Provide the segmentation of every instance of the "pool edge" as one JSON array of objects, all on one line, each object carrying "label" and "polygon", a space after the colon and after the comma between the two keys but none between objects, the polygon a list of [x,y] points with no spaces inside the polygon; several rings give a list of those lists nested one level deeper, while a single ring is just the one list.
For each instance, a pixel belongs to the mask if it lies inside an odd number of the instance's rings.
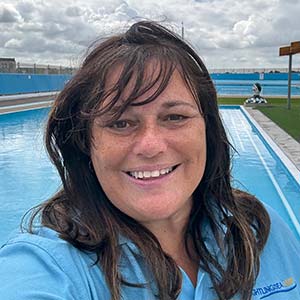
[{"label": "pool edge", "polygon": [[300,171],[296,166],[284,152],[260,125],[249,113],[241,104],[239,107],[242,112],[250,123],[256,128],[264,140],[264,141],[272,150],[277,157],[278,157],[285,167],[290,174],[295,180],[300,187]]}]

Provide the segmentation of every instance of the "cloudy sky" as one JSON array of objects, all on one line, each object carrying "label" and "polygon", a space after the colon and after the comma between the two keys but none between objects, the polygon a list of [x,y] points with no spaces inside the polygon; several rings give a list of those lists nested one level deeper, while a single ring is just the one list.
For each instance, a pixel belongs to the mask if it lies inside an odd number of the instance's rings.
[{"label": "cloudy sky", "polygon": [[[289,45],[291,41],[300,41],[300,0],[171,0],[52,0],[0,0],[0,57],[15,57],[17,61],[23,62],[72,66],[80,63],[88,45],[97,38],[121,31],[135,21],[144,18],[162,21],[165,25],[169,24],[176,32],[181,33],[181,22],[184,22],[185,38],[192,43],[209,68],[261,68],[288,67],[288,57],[278,57],[279,46]],[[293,56],[293,67],[300,68],[300,54]]]}]

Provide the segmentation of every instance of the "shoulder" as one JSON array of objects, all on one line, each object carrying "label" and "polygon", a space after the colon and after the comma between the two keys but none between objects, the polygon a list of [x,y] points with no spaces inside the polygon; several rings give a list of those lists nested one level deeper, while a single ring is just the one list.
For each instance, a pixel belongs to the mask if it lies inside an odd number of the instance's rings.
[{"label": "shoulder", "polygon": [[295,235],[288,226],[274,209],[269,206],[265,204],[264,205],[269,215],[270,219],[270,232],[266,246],[264,252],[272,251],[271,250],[276,248],[276,252],[280,252],[279,251],[287,253],[291,253],[296,252],[299,260],[300,254],[300,237],[296,237]]},{"label": "shoulder", "polygon": [[271,224],[269,237],[260,257],[260,269],[253,292],[254,299],[261,299],[261,297],[268,297],[280,300],[283,299],[285,300],[300,299],[300,242],[291,231],[286,224],[277,213],[271,207],[264,205],[267,210],[270,217]]},{"label": "shoulder", "polygon": [[4,254],[7,255],[14,255],[16,250],[21,249],[23,255],[33,253],[36,255],[59,265],[61,269],[67,272],[69,268],[74,267],[69,265],[67,260],[75,260],[82,259],[91,264],[93,263],[93,256],[78,250],[69,243],[59,238],[58,233],[48,228],[44,227],[40,227],[33,232],[35,233],[21,232],[15,233],[1,248],[1,258]]},{"label": "shoulder", "polygon": [[67,242],[59,238],[56,232],[47,228],[42,227],[33,234],[27,233],[19,233],[0,248],[0,279],[1,283],[0,290],[1,295],[5,295],[4,299],[30,299],[42,297],[42,295],[47,295],[48,299],[90,299],[90,285],[97,276],[99,285],[103,293],[106,287],[102,272],[98,266],[94,265],[94,257],[77,249]]}]

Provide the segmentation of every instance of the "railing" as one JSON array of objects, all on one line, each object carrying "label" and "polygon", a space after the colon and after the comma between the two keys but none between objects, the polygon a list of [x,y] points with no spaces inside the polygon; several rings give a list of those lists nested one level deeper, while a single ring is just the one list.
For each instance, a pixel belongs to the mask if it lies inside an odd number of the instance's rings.
[{"label": "railing", "polygon": [[[209,69],[210,74],[211,73],[288,73],[288,68],[213,68]],[[292,72],[300,72],[300,68],[293,68]]]},{"label": "railing", "polygon": [[[10,66],[9,71],[7,67],[5,68],[1,67],[1,61],[0,64],[0,73],[14,73],[37,74],[69,74],[73,75],[77,71],[78,67],[72,66],[66,67],[68,66],[57,65],[43,64],[29,63],[17,62],[14,66]],[[209,72],[212,74],[217,73],[240,73],[244,74],[249,73],[288,73],[288,68],[279,68],[275,67],[273,68],[209,68]],[[292,72],[300,72],[300,68],[294,68]]]},{"label": "railing", "polygon": [[60,65],[51,65],[31,63],[25,63],[17,62],[14,66],[10,66],[8,70],[7,66],[6,68],[1,67],[1,63],[0,66],[0,73],[14,73],[33,74],[68,74],[72,75],[76,72],[78,68],[76,67],[68,67]]},{"label": "railing", "polygon": [[73,74],[76,72],[77,68],[58,65],[49,65],[35,64],[22,63],[18,62],[16,65],[16,72],[19,73],[23,73],[42,74]]}]

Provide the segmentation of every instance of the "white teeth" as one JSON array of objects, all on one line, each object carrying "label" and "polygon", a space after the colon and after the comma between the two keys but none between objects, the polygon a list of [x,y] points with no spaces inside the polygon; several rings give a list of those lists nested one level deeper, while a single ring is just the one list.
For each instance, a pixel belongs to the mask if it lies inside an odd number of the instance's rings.
[{"label": "white teeth", "polygon": [[162,175],[167,174],[173,170],[173,168],[168,168],[160,170],[160,174]]},{"label": "white teeth", "polygon": [[151,177],[159,177],[160,173],[160,171],[156,170],[158,171],[152,171],[151,173]]},{"label": "white teeth", "polygon": [[146,171],[133,171],[128,173],[133,177],[137,179],[149,178],[154,177],[160,177],[158,176],[167,174],[173,170],[173,169],[171,166],[170,168],[160,169],[162,170]]},{"label": "white teeth", "polygon": [[164,175],[164,174],[168,173],[167,169],[162,169],[161,171],[160,169],[160,174]]},{"label": "white teeth", "polygon": [[145,171],[144,170],[143,175],[145,178],[150,178],[151,176],[151,172],[149,171]]}]

